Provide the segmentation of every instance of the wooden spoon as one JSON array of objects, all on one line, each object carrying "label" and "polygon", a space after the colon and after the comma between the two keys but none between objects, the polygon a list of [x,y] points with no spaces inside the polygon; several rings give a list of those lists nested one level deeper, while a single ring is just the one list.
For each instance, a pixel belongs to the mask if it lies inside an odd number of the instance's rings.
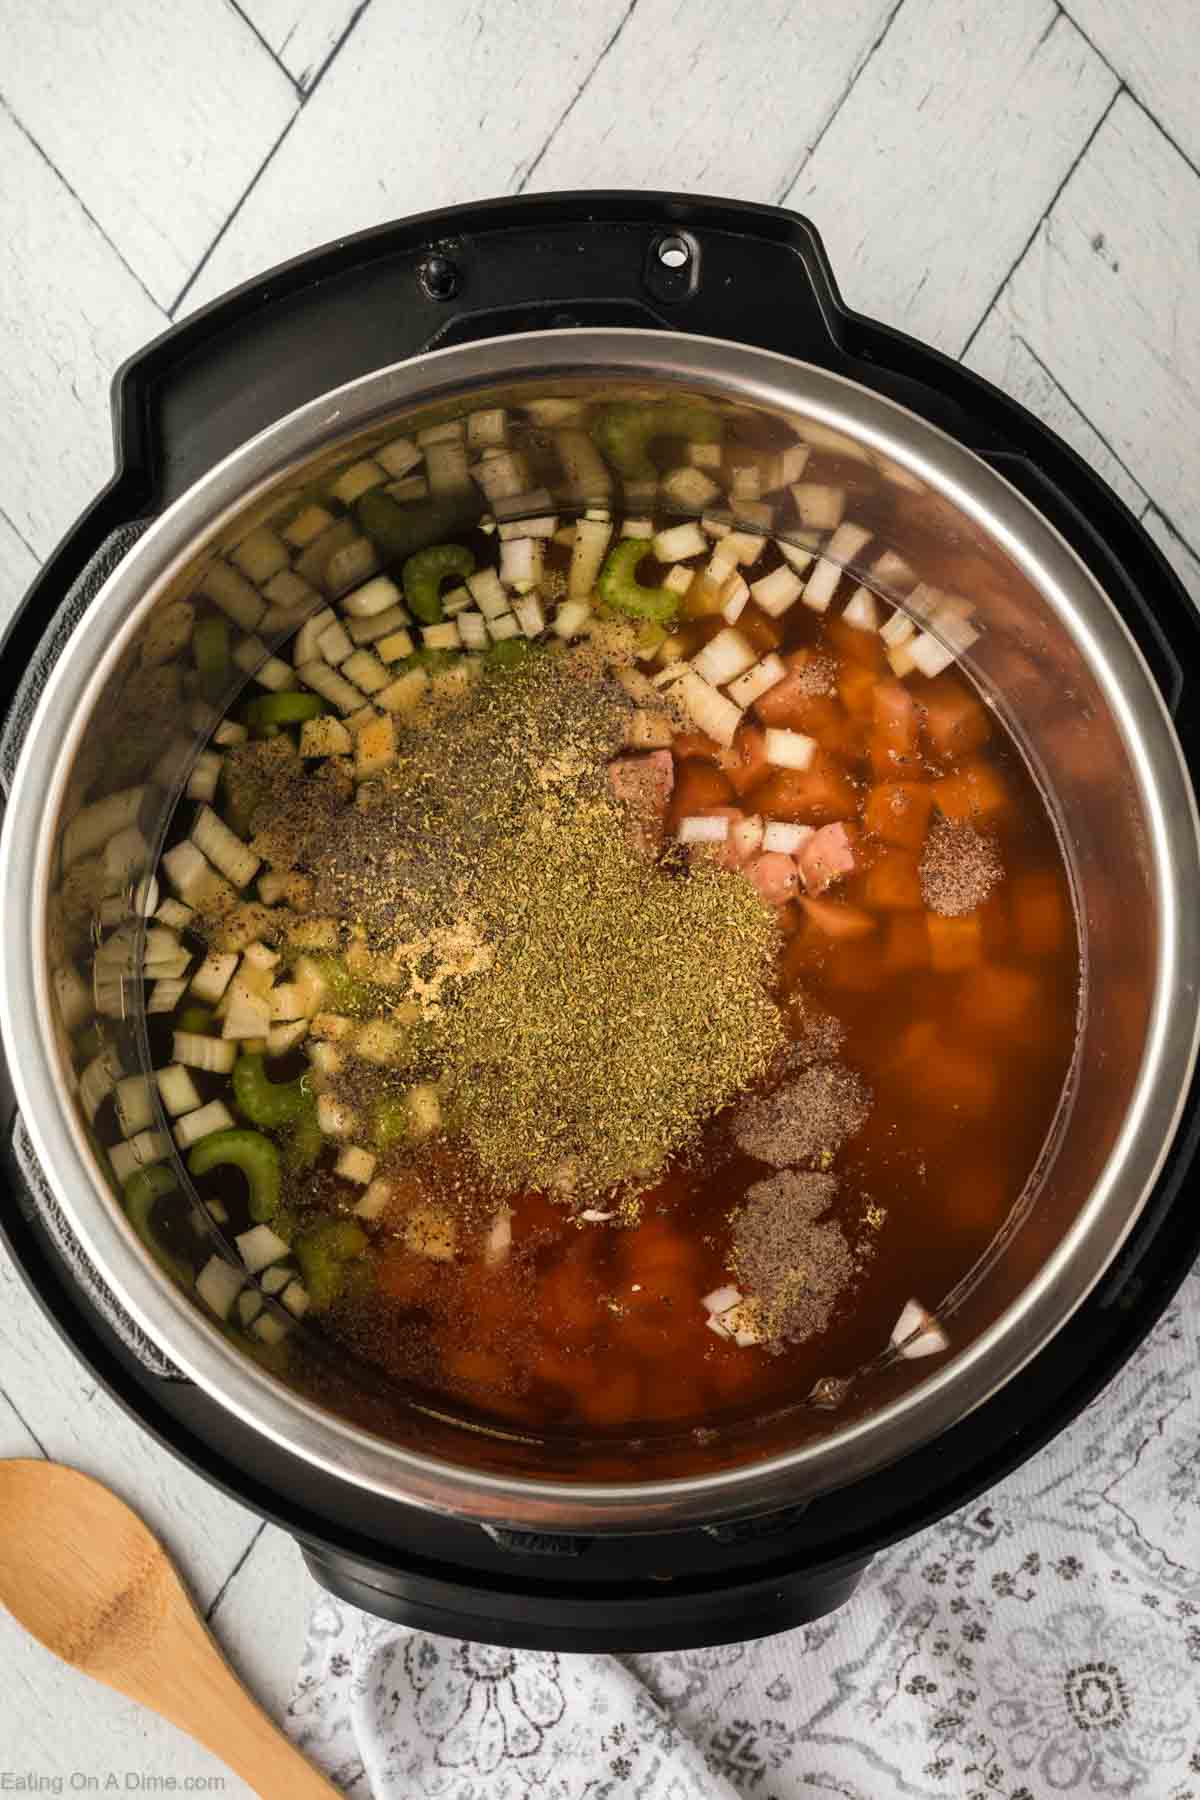
[{"label": "wooden spoon", "polygon": [[37,1460],[0,1460],[0,1599],[24,1627],[59,1658],[162,1715],[216,1755],[266,1799],[315,1800],[337,1794],[264,1715],[231,1672],[160,1544],[133,1511],[97,1481],[64,1466]]}]

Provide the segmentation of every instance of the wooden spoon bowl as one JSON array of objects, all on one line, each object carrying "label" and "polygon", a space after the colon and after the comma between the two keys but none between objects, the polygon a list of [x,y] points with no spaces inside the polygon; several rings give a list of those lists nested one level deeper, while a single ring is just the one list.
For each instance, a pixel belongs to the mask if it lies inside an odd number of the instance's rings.
[{"label": "wooden spoon bowl", "polygon": [[338,1792],[314,1770],[262,1712],[230,1670],[161,1545],[132,1510],[97,1481],[64,1466],[37,1460],[0,1461],[0,1601],[31,1634],[62,1660],[162,1715],[220,1758],[263,1797],[311,1800]]}]

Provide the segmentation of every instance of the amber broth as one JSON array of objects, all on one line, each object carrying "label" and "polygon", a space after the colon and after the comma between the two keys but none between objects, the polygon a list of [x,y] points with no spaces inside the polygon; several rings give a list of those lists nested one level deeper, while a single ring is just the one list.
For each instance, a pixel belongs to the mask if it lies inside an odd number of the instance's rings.
[{"label": "amber broth", "polygon": [[[739,623],[760,649],[808,650],[835,658],[839,690],[793,722],[819,740],[827,766],[854,788],[850,814],[799,798],[782,805],[776,774],[736,795],[714,750],[680,738],[671,818],[723,803],[812,824],[858,814],[872,785],[886,778],[924,785],[959,778],[941,791],[963,817],[981,792],[1005,873],[995,892],[963,930],[931,926],[922,905],[879,905],[873,875],[886,848],[868,831],[859,839],[863,866],[828,896],[870,915],[864,935],[841,943],[815,928],[798,902],[782,910],[781,1002],[796,984],[847,1028],[840,1060],[862,1073],[874,1095],[868,1124],[837,1156],[837,1214],[854,1244],[870,1248],[828,1331],[776,1354],[719,1340],[707,1327],[701,1297],[726,1281],[730,1217],[752,1183],[770,1172],[732,1147],[722,1118],[645,1198],[642,1222],[632,1229],[574,1223],[565,1207],[537,1194],[513,1197],[513,1257],[493,1270],[472,1255],[430,1265],[381,1240],[369,1255],[373,1273],[315,1327],[411,1391],[450,1411],[567,1439],[644,1427],[704,1425],[802,1400],[821,1376],[846,1374],[882,1353],[896,1317],[911,1297],[933,1309],[982,1255],[1020,1197],[1048,1139],[1067,1079],[1076,1035],[1080,959],[1068,875],[1050,812],[1015,742],[959,671],[904,682],[924,720],[915,746],[892,766],[873,720],[872,681],[891,681],[878,637],[846,628],[837,617],[853,587],[848,578],[823,618],[797,606],[776,622],[751,605]],[[925,581],[969,592],[970,554],[951,559],[922,528],[921,500],[893,491],[856,495],[861,465],[815,456],[805,478],[842,482],[850,492],[847,515],[876,530],[876,549],[898,543]],[[962,715],[961,749],[931,737],[926,708]],[[201,1180],[201,1192],[240,1206],[225,1171]],[[324,1173],[322,1189],[348,1208],[355,1193]],[[696,644],[722,626],[720,618],[695,623]],[[780,561],[770,539],[754,580]],[[485,539],[467,536],[485,561],[495,554]],[[567,552],[554,549],[550,566],[564,567]]]}]

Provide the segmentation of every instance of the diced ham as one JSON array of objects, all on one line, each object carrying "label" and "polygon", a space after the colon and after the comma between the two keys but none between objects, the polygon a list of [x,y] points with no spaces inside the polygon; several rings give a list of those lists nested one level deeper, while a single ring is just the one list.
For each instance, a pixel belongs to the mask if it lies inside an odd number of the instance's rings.
[{"label": "diced ham", "polygon": [[747,866],[746,872],[766,903],[773,906],[783,906],[795,896],[799,877],[795,859],[779,852],[765,852],[757,855]]},{"label": "diced ham", "polygon": [[674,783],[674,760],[670,751],[663,749],[645,755],[621,757],[609,764],[610,785],[615,796],[628,811],[627,834],[632,847],[653,855],[662,843],[667,812]]},{"label": "diced ham", "polygon": [[807,894],[819,895],[834,881],[853,872],[856,865],[853,845],[846,824],[840,821],[821,827],[801,849],[796,857]]}]

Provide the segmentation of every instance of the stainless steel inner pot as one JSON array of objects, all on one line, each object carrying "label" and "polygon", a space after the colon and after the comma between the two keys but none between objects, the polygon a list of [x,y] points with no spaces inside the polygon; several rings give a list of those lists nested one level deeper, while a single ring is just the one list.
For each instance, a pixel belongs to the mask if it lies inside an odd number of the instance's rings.
[{"label": "stainless steel inner pot", "polygon": [[[1151,1192],[1187,1090],[1196,1049],[1198,838],[1195,799],[1167,713],[1141,656],[1105,595],[1049,522],[977,456],[908,412],[853,383],[784,357],[715,340],[636,330],[566,330],[477,343],[381,370],[304,407],[230,456],[165,513],[121,564],[69,638],[38,705],[11,792],[0,855],[6,942],[0,1020],[21,1110],[45,1172],[88,1254],[132,1315],[191,1378],[264,1436],[346,1481],[404,1501],[487,1522],[628,1532],[751,1513],[839,1487],[935,1437],[996,1390],[1038,1351],[1081,1303],[1118,1250]],[[145,846],[109,872],[101,913],[109,928],[129,932],[136,973],[138,888],[204,733],[173,704],[169,669],[180,652],[180,604],[229,567],[223,555],[290,506],[313,479],[398,435],[484,407],[594,391],[692,394],[785,421],[814,443],[839,441],[864,485],[889,483],[926,536],[959,560],[981,633],[962,661],[1021,744],[1054,810],[1074,884],[1085,966],[1075,1069],[1035,1179],[989,1252],[949,1295],[924,1296],[950,1339],[946,1352],[916,1361],[895,1349],[881,1320],[879,1356],[865,1370],[837,1372],[783,1415],[732,1427],[700,1473],[643,1439],[610,1479],[517,1437],[487,1440],[426,1415],[384,1436],[369,1402],[291,1384],[245,1354],[151,1259],[125,1218],[81,1112],[62,1015],[88,986],[90,946],[64,925],[64,884],[101,849],[73,819],[108,792],[144,786],[135,817]],[[111,1024],[137,1038],[139,984],[120,979]],[[244,626],[270,650],[289,633],[276,610],[257,620],[252,585]],[[155,749],[138,767],[125,727],[135,691]],[[560,510],[611,497],[593,490],[565,459]]]}]

